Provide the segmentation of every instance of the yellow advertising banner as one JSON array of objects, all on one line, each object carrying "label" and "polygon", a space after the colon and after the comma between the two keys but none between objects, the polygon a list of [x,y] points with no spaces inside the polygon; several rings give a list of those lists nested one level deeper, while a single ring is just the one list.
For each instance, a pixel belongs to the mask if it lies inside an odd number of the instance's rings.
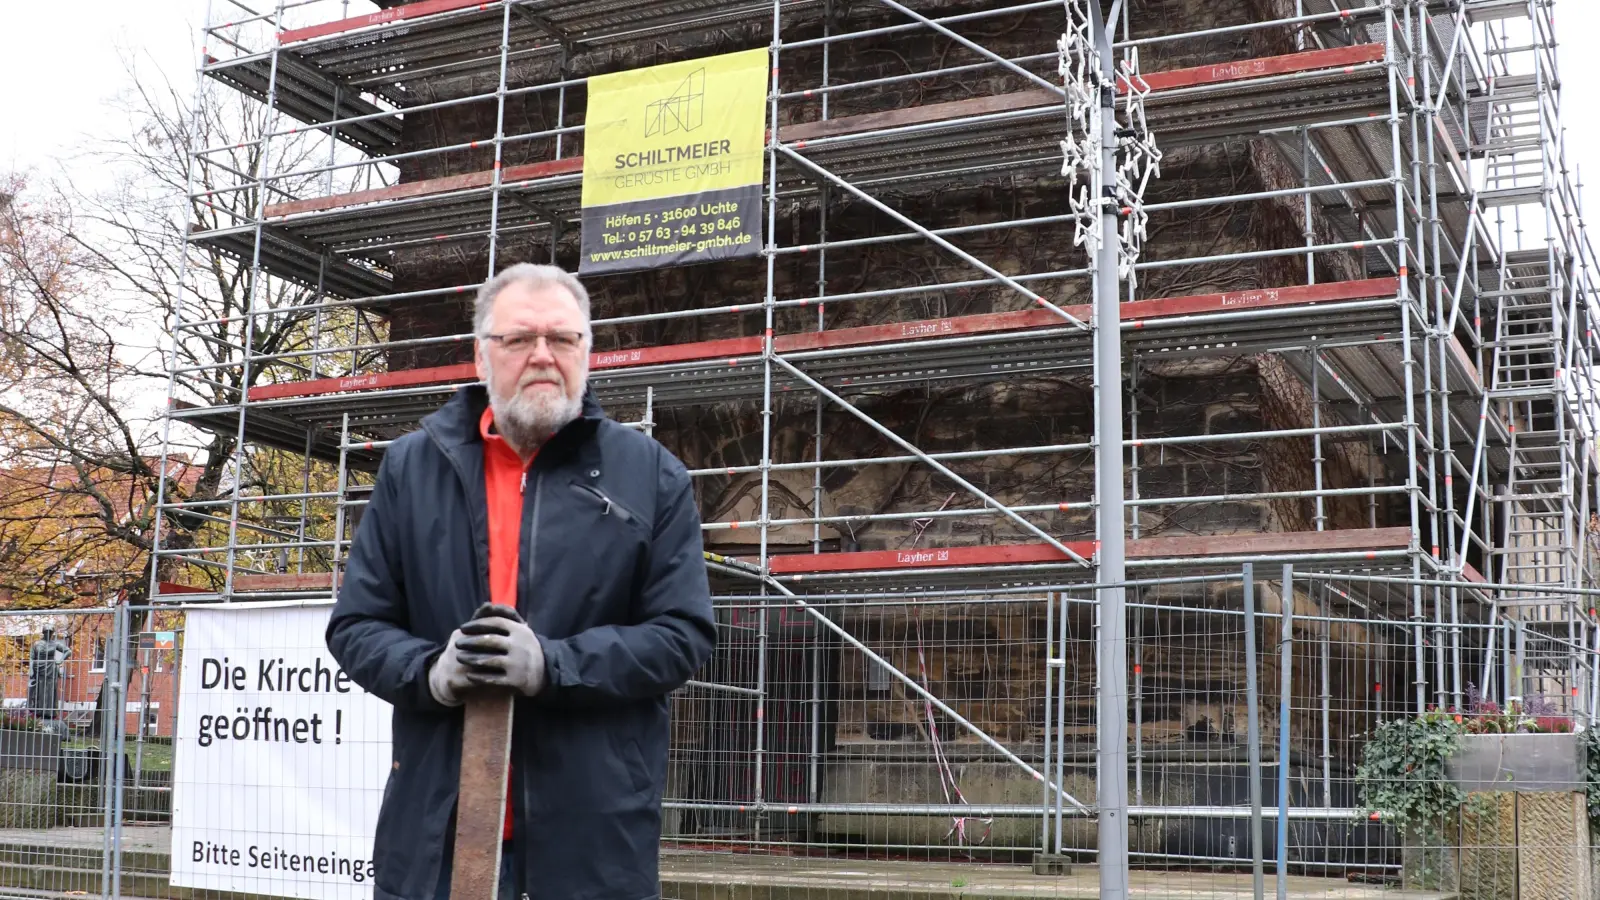
[{"label": "yellow advertising banner", "polygon": [[761,247],[761,206],[769,52],[763,48],[589,78],[582,190],[581,273],[612,272],[758,255]]}]

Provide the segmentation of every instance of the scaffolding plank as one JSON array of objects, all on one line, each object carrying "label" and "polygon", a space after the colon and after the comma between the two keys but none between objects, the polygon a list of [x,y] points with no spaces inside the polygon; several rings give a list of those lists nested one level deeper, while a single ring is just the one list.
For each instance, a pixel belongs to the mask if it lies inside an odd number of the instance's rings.
[{"label": "scaffolding plank", "polygon": [[[1127,542],[1128,557],[1147,559],[1317,552],[1377,551],[1407,548],[1411,532],[1407,527],[1388,528],[1220,535],[1194,535],[1137,539]],[[770,558],[771,574],[793,575],[968,566],[998,566],[1069,562],[1070,558],[1048,543],[1031,543],[1014,545],[929,548],[820,554],[784,554]],[[234,582],[235,593],[331,589],[330,573],[274,575],[236,575]],[[1095,553],[1095,541],[1066,542],[1066,546],[1088,559]]]},{"label": "scaffolding plank", "polygon": [[1482,0],[1466,5],[1467,19],[1470,24],[1475,25],[1487,22],[1530,17],[1530,6],[1527,0]]},{"label": "scaffolding plank", "polygon": [[[1407,527],[1367,529],[1346,529],[1327,531],[1184,536],[1138,539],[1127,542],[1127,557],[1147,559],[1322,552],[1394,550],[1409,547],[1411,530]],[[788,554],[771,557],[768,565],[773,575],[795,575],[964,566],[993,566],[1068,562],[1070,558],[1048,543],[1032,543],[1015,545],[866,551],[824,554]],[[1096,549],[1093,540],[1065,544],[1081,556],[1090,558]]]},{"label": "scaffolding plank", "polygon": [[[1066,326],[1067,322],[1050,310],[1036,309],[787,334],[774,337],[775,352],[787,353],[979,334]],[[1122,304],[1122,318],[1137,328],[1149,319],[1259,308],[1384,297],[1398,291],[1398,279],[1384,278],[1322,284],[1133,301]],[[472,363],[267,385],[250,388],[250,401],[316,396],[351,391],[404,388],[476,380],[476,371]],[[593,353],[590,357],[590,370],[596,371],[728,358],[730,366],[762,352],[762,338],[751,336],[680,344]],[[1072,306],[1066,311],[1081,319],[1089,318],[1088,306]]]},{"label": "scaffolding plank", "polygon": [[450,896],[462,900],[496,900],[498,889],[502,852],[509,852],[502,839],[506,812],[515,694],[507,689],[475,692],[465,703],[462,743],[462,759],[459,774]]},{"label": "scaffolding plank", "polygon": [[762,351],[762,338],[752,336],[748,337],[721,339],[681,344],[608,351],[590,354],[590,370],[602,370],[699,361],[729,356],[731,365],[741,356],[759,355]]},{"label": "scaffolding plank", "polygon": [[255,592],[276,592],[322,590],[332,591],[334,586],[332,573],[323,572],[319,573],[299,573],[264,575],[235,574],[233,587],[234,593]]},{"label": "scaffolding plank", "polygon": [[900,108],[780,127],[779,140],[784,143],[794,143],[797,149],[804,149],[805,142],[869,131],[944,121],[951,121],[1002,112],[1046,106],[1060,106],[1063,98],[1055,92],[1039,89]]},{"label": "scaffolding plank", "polygon": [[476,378],[476,370],[472,363],[401,370],[379,373],[255,386],[248,391],[250,401],[256,401],[351,391],[398,388],[435,385]]},{"label": "scaffolding plank", "polygon": [[[1071,325],[1067,321],[1049,310],[1038,309],[913,321],[780,335],[774,338],[775,352],[788,353],[890,342]],[[1090,307],[1081,305],[1064,307],[1065,311],[1081,320],[1089,319]]]},{"label": "scaffolding plank", "polygon": [[1128,542],[1128,558],[1148,558],[1215,556],[1291,553],[1312,551],[1327,552],[1397,549],[1404,549],[1410,545],[1411,529],[1404,527],[1369,529],[1340,529],[1324,531],[1182,536],[1147,538]]},{"label": "scaffolding plank", "polygon": [[374,13],[342,19],[320,24],[285,30],[278,34],[278,43],[282,45],[309,39],[417,17],[473,8],[483,10],[499,5],[500,0],[419,0]]},{"label": "scaffolding plank", "polygon": [[206,55],[205,74],[263,103],[268,99],[269,87],[275,88],[277,106],[287,115],[315,129],[334,119],[378,116],[344,124],[334,129],[340,140],[371,155],[383,155],[393,151],[400,141],[402,124],[396,116],[383,114],[388,111],[359,95],[345,96],[339,83],[292,52],[284,52],[277,56],[277,72],[274,80],[271,57],[256,57],[227,62]]},{"label": "scaffolding plank", "polygon": [[[332,254],[290,231],[272,224],[262,224],[260,244],[262,266],[274,274],[313,290],[320,289],[336,296],[356,298],[386,294],[393,286],[386,274],[356,264],[346,258]],[[248,267],[253,263],[257,244],[255,226],[243,225],[206,232],[196,231],[192,225],[189,239],[196,244],[208,247],[233,257]]]},{"label": "scaffolding plank", "polygon": [[[263,213],[269,219],[311,212],[323,211],[375,202],[401,199],[492,186],[494,170],[488,170],[398,184],[388,187],[268,205]],[[513,166],[503,169],[502,186],[543,178],[582,172],[582,157],[569,158]]]},{"label": "scaffolding plank", "polygon": [[[1308,51],[1270,57],[1263,57],[1153,73],[1142,76],[1152,92],[1185,87],[1192,87],[1309,71],[1349,67],[1384,60],[1386,49],[1381,42],[1322,50]],[[1119,91],[1125,93],[1127,88],[1126,78],[1118,78]]]},{"label": "scaffolding plank", "polygon": [[[1186,535],[1128,541],[1129,559],[1165,559],[1169,557],[1244,556],[1293,552],[1383,551],[1410,547],[1411,528],[1340,528],[1326,532],[1241,533],[1237,535]],[[816,575],[839,572],[877,572],[896,569],[946,569],[952,567],[1045,564],[1070,561],[1070,557],[1045,542],[954,548],[883,549],[873,551],[782,554],[770,558],[772,575]],[[234,593],[261,593],[265,591],[302,591],[331,588],[331,577],[325,572],[312,575],[234,575]],[[1071,541],[1065,545],[1086,559],[1094,555],[1094,541]]]},{"label": "scaffolding plank", "polygon": [[168,581],[160,581],[157,585],[156,596],[170,596],[184,594],[208,594],[213,593],[211,589],[191,586]]},{"label": "scaffolding plank", "polygon": [[1483,382],[1477,367],[1463,345],[1455,334],[1450,334],[1446,345],[1451,358],[1465,375],[1467,385],[1475,388],[1481,386]]},{"label": "scaffolding plank", "polygon": [[1141,320],[1147,319],[1269,307],[1379,298],[1397,294],[1400,281],[1396,278],[1378,278],[1292,287],[1261,289],[1127,302],[1122,304],[1122,318],[1138,326]]},{"label": "scaffolding plank", "polygon": [[[809,574],[961,566],[990,566],[1068,562],[1072,559],[1050,544],[1037,543],[1005,546],[977,546],[946,548],[928,548],[819,554],[788,554],[771,557],[769,565],[772,574]],[[1091,557],[1095,550],[1095,541],[1066,542],[1069,548],[1085,558]]]}]

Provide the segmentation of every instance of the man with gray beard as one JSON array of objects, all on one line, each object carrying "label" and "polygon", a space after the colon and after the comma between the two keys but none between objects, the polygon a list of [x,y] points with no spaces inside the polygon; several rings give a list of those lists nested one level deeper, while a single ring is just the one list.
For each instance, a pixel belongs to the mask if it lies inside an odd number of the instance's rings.
[{"label": "man with gray beard", "polygon": [[350,678],[393,705],[393,760],[374,839],[375,900],[442,900],[449,897],[465,701],[476,692],[509,692],[515,697],[499,897],[641,900],[659,897],[658,851],[669,732],[669,693],[689,680],[712,653],[715,629],[703,559],[700,515],[685,466],[654,440],[607,418],[589,390],[590,300],[580,280],[557,267],[517,264],[492,277],[478,292],[474,313],[475,359],[481,383],[467,386],[388,449],[352,546],[325,640]]}]

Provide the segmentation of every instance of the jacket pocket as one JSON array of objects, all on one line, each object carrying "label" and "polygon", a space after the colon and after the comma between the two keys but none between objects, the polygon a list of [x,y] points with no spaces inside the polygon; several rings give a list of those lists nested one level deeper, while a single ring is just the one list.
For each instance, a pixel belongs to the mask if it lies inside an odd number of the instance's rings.
[{"label": "jacket pocket", "polygon": [[625,524],[647,530],[647,525],[635,512],[595,486],[579,481],[575,481],[570,483],[574,491],[599,507],[602,518],[610,516]]}]

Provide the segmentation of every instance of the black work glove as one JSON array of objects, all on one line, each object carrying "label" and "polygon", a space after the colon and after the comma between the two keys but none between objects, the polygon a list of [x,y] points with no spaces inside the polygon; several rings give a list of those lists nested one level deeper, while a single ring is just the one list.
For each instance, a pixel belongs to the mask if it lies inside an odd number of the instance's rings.
[{"label": "black work glove", "polygon": [[521,616],[511,607],[486,602],[474,613],[474,617],[460,628],[462,636],[454,642],[457,658],[465,670],[466,679],[474,685],[510,688],[532,697],[544,688],[546,678],[545,659],[540,642]]}]

